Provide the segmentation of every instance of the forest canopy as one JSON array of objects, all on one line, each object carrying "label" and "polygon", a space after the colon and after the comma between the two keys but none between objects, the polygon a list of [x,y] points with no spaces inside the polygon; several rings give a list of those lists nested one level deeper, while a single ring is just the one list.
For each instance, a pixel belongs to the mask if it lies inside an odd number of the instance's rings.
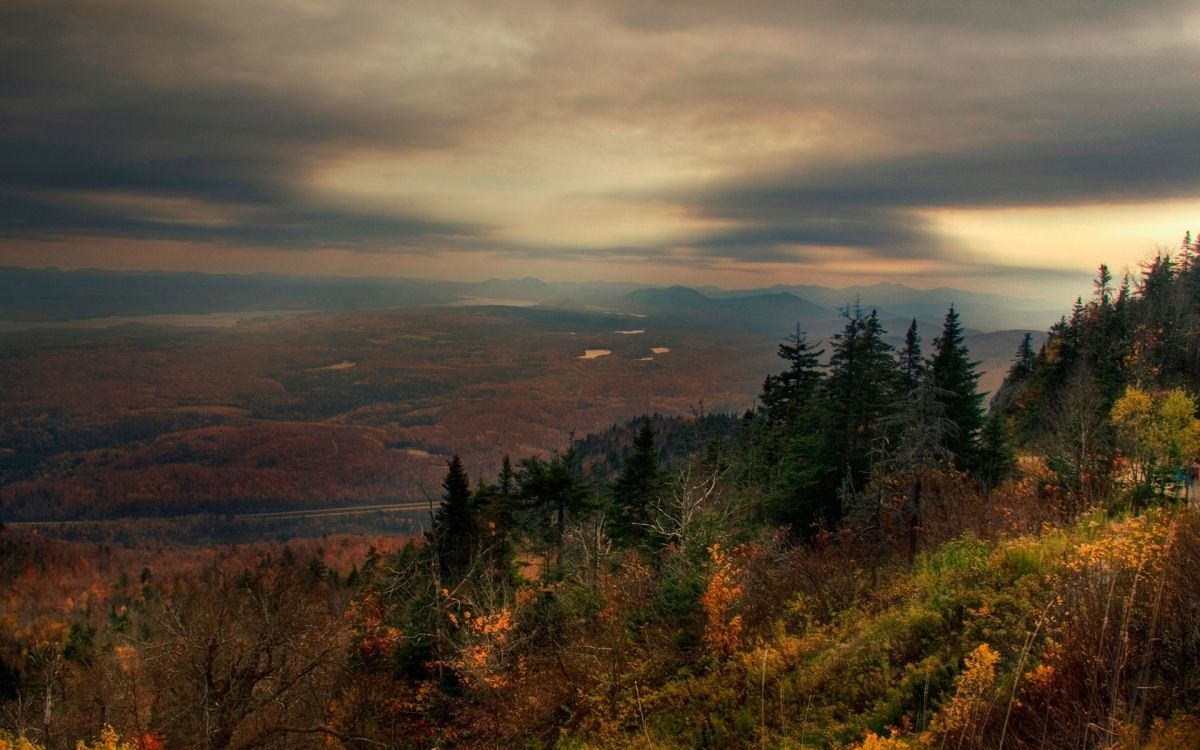
[{"label": "forest canopy", "polygon": [[[1200,594],[1192,579],[1200,557],[1200,520],[1190,502],[1200,456],[1200,248],[1189,239],[1119,282],[1101,265],[1092,297],[1078,300],[1037,351],[1027,335],[989,408],[956,308],[946,309],[939,334],[923,342],[914,320],[898,350],[890,344],[877,310],[850,304],[835,336],[814,342],[798,327],[778,345],[779,370],[765,378],[755,407],[740,414],[646,415],[574,442],[550,456],[503,457],[499,473],[483,477],[457,455],[449,459],[431,522],[421,538],[353,560],[310,549],[261,550],[207,560],[195,573],[127,575],[92,592],[86,607],[41,611],[14,589],[0,611],[0,747],[70,748],[83,737],[103,748],[465,747],[1084,748],[1185,747],[1200,743]],[[15,528],[0,531],[7,579],[34,580],[52,543]],[[57,542],[63,561],[80,551]]]}]

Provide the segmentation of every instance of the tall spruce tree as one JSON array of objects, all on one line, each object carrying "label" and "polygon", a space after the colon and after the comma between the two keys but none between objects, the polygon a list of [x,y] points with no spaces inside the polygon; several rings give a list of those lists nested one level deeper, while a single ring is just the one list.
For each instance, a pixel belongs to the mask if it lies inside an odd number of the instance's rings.
[{"label": "tall spruce tree", "polygon": [[1111,272],[1106,264],[1100,264],[1098,268],[1097,278],[1094,282],[1094,286],[1096,302],[1102,310],[1107,310],[1111,302],[1113,291],[1112,284],[1113,278]]},{"label": "tall spruce tree", "polygon": [[657,450],[655,444],[656,433],[649,416],[643,416],[639,421],[638,428],[633,441],[632,452],[625,458],[621,472],[611,487],[614,516],[610,529],[613,541],[626,546],[645,545],[649,540],[648,525],[650,521],[652,503],[663,487],[663,475],[659,465]]},{"label": "tall spruce tree", "polygon": [[1026,332],[1023,337],[1010,367],[1007,378],[1014,381],[1026,378],[1033,371],[1035,356],[1032,344],[1032,336],[1031,332]]},{"label": "tall spruce tree", "polygon": [[583,517],[595,509],[593,495],[583,475],[577,449],[573,444],[566,452],[556,455],[548,462],[534,456],[521,460],[515,475],[519,506],[528,513],[526,520],[531,524],[527,530],[535,541],[541,542],[548,567],[557,571],[561,566],[565,531],[568,523]]},{"label": "tall spruce tree", "polygon": [[903,389],[906,394],[910,394],[915,391],[920,383],[924,373],[924,367],[916,318],[913,318],[906,333],[904,348],[899,351],[899,367],[902,378]]},{"label": "tall spruce tree", "polygon": [[985,489],[994,488],[1016,468],[1016,455],[1011,443],[1011,437],[1006,423],[1001,413],[993,411],[985,419],[980,435],[977,453],[976,478]]},{"label": "tall spruce tree", "polygon": [[941,335],[934,340],[935,353],[928,365],[929,378],[945,408],[945,415],[956,427],[947,437],[947,447],[964,467],[972,466],[976,458],[976,446],[984,418],[982,403],[985,394],[976,392],[980,374],[977,369],[979,362],[970,360],[958,314],[952,305],[946,314]]},{"label": "tall spruce tree", "polygon": [[761,399],[769,420],[775,423],[794,423],[808,406],[822,378],[820,359],[825,351],[816,349],[807,341],[806,335],[797,325],[796,330],[779,345],[778,356],[789,364],[787,369],[777,375],[768,376],[764,382]]},{"label": "tall spruce tree", "polygon": [[443,484],[444,494],[433,523],[433,541],[442,575],[446,579],[455,579],[464,574],[470,565],[476,533],[469,480],[460,457],[456,453],[447,463],[448,469]]},{"label": "tall spruce tree", "polygon": [[501,469],[498,478],[498,487],[502,496],[509,497],[513,494],[514,487],[515,473],[509,455],[505,454],[503,457]]},{"label": "tall spruce tree", "polygon": [[824,515],[831,521],[840,520],[841,512],[836,501],[836,491],[845,491],[864,486],[870,471],[872,443],[882,435],[884,417],[893,411],[900,395],[902,376],[891,346],[884,341],[885,332],[874,309],[865,315],[859,305],[841,311],[846,322],[842,331],[833,337],[829,372],[826,382],[826,400],[828,415],[825,425],[827,439],[826,464],[832,468],[835,493]]}]

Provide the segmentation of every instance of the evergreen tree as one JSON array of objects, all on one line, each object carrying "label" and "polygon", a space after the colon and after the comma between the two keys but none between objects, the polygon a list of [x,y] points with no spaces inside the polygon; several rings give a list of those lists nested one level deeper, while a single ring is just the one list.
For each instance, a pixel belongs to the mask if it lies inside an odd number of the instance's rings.
[{"label": "evergreen tree", "polygon": [[506,498],[510,497],[513,493],[515,477],[515,473],[509,455],[505,454],[502,461],[502,466],[498,477],[500,494]]},{"label": "evergreen tree", "polygon": [[456,454],[447,462],[448,470],[442,486],[444,490],[442,501],[433,523],[433,546],[437,553],[442,577],[453,580],[464,574],[470,565],[475,534],[475,529],[469,480],[460,457]]},{"label": "evergreen tree", "polygon": [[1078,331],[1078,326],[1081,324],[1083,315],[1084,307],[1083,301],[1081,296],[1077,296],[1072,308],[1072,312],[1069,321],[1070,326]]},{"label": "evergreen tree", "polygon": [[935,353],[928,365],[931,382],[945,408],[945,415],[955,426],[953,433],[947,436],[947,447],[963,466],[971,466],[976,457],[976,442],[983,423],[982,401],[985,394],[976,392],[980,374],[977,370],[978,362],[970,360],[958,314],[952,304],[946,315],[941,336],[934,340]]},{"label": "evergreen tree", "polygon": [[866,316],[858,305],[841,311],[847,322],[842,331],[833,337],[829,372],[826,383],[828,415],[824,427],[827,438],[826,463],[836,472],[831,478],[835,497],[828,502],[826,516],[830,521],[840,520],[841,513],[836,501],[837,491],[864,486],[869,472],[873,442],[882,435],[882,419],[894,411],[901,387],[902,375],[891,348],[884,340],[885,332],[874,309]]},{"label": "evergreen tree", "polygon": [[1011,438],[1006,424],[1002,416],[997,412],[991,412],[986,419],[980,435],[976,475],[983,487],[988,488],[995,487],[1016,468],[1016,455],[1011,443]]},{"label": "evergreen tree", "polygon": [[480,479],[472,498],[477,538],[477,554],[479,558],[475,564],[480,576],[496,584],[504,585],[512,582],[516,571],[514,567],[515,553],[512,537],[515,520],[513,510],[515,499],[511,494],[506,495],[499,485],[491,484]]},{"label": "evergreen tree", "polygon": [[632,452],[625,460],[620,474],[611,487],[614,516],[611,526],[611,535],[617,543],[629,546],[643,544],[648,541],[648,525],[651,513],[650,505],[663,486],[663,475],[660,468],[655,443],[656,433],[649,416],[642,416],[634,439]]},{"label": "evergreen tree", "polygon": [[564,537],[567,524],[583,517],[595,509],[594,498],[584,479],[576,448],[572,445],[566,452],[556,455],[548,462],[534,456],[521,461],[515,474],[518,502],[528,514],[530,536],[542,543],[548,567],[554,570],[561,566]]},{"label": "evergreen tree", "polygon": [[1032,334],[1026,331],[1018,348],[1005,380],[1016,382],[1025,378],[1033,371],[1035,357],[1032,344]]},{"label": "evergreen tree", "polygon": [[924,373],[924,367],[916,318],[913,319],[906,333],[904,347],[899,354],[899,368],[901,373],[904,392],[910,394],[917,388]]},{"label": "evergreen tree", "polygon": [[1129,300],[1131,288],[1131,279],[1127,272],[1123,277],[1122,283],[1119,288],[1115,304],[1118,312],[1123,312]]},{"label": "evergreen tree", "polygon": [[1106,310],[1109,307],[1112,295],[1112,276],[1106,264],[1099,264],[1097,278],[1094,283],[1096,297],[1096,301],[1102,310]]},{"label": "evergreen tree", "polygon": [[1177,273],[1175,259],[1168,254],[1157,256],[1143,271],[1135,330],[1137,348],[1141,350],[1135,375],[1146,382],[1158,381],[1163,373],[1184,370],[1187,332],[1183,330],[1183,307],[1186,301],[1182,299],[1176,286]]},{"label": "evergreen tree", "polygon": [[794,423],[811,399],[822,377],[820,359],[825,350],[817,350],[807,342],[805,333],[798,327],[779,345],[778,356],[788,362],[788,368],[778,375],[768,376],[764,381],[761,399],[769,420],[776,423]]}]

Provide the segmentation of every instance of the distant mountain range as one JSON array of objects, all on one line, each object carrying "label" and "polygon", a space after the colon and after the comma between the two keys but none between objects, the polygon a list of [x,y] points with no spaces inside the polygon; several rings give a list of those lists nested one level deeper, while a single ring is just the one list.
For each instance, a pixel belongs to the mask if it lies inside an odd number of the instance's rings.
[{"label": "distant mountain range", "polygon": [[653,315],[735,324],[768,332],[783,332],[798,324],[824,336],[836,328],[840,308],[857,303],[875,309],[892,324],[916,318],[925,325],[941,319],[950,304],[955,304],[967,326],[977,330],[1044,329],[1066,311],[1046,301],[946,288],[920,290],[897,284],[832,288],[815,285],[780,285],[759,289],[726,290],[713,287],[655,287],[624,282],[546,282],[532,277],[468,282],[390,278],[326,277],[256,274],[220,274],[0,268],[0,320],[17,321],[73,320],[99,317],[279,310],[357,311],[453,304],[536,304],[549,309]]},{"label": "distant mountain range", "polygon": [[775,292],[723,298],[713,298],[689,287],[673,286],[666,288],[648,288],[636,290],[624,296],[621,301],[633,309],[648,314],[677,317],[704,317],[731,323],[739,323],[755,328],[769,327],[787,329],[791,324],[833,318],[834,311],[801,298],[789,292]]}]

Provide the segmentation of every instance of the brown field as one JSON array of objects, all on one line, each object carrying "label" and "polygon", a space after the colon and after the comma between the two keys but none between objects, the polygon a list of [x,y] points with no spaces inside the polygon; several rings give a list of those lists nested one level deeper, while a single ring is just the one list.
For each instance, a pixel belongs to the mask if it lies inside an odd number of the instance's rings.
[{"label": "brown field", "polygon": [[[645,334],[627,335],[628,320],[622,317],[500,308],[430,308],[354,315],[311,314],[278,320],[255,320],[224,329],[126,327],[103,330],[7,333],[0,354],[0,442],[5,484],[0,491],[0,519],[66,519],[279,509],[412,500],[438,494],[447,456],[460,452],[473,475],[492,476],[504,455],[543,454],[566,445],[572,432],[580,435],[643,412],[686,413],[695,408],[738,411],[751,405],[764,374],[778,368],[774,340],[732,329],[696,331],[678,322],[638,320]],[[591,360],[579,359],[585,349],[608,349],[613,354]]]}]

